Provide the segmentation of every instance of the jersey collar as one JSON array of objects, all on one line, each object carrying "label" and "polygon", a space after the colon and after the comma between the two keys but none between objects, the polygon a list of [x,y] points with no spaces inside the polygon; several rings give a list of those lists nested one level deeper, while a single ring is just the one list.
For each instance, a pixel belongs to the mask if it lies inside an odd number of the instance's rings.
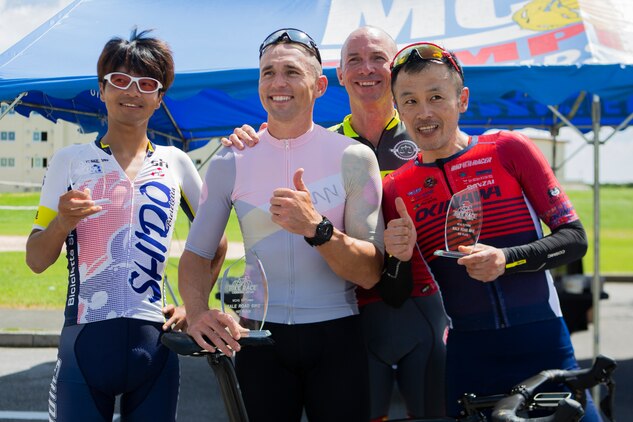
[{"label": "jersey collar", "polygon": [[[95,142],[96,146],[107,154],[112,156],[112,152],[109,144],[106,144],[102,142],[102,138],[98,138]],[[148,143],[146,149],[146,153],[147,157],[151,157],[155,151],[155,146],[152,142],[148,140]]]},{"label": "jersey collar", "polygon": [[[352,128],[351,122],[352,114],[348,114],[344,119],[342,123],[343,127],[343,134],[348,137],[357,138],[362,137]],[[400,122],[399,114],[397,110],[394,109],[394,115],[390,121],[386,124],[385,131],[391,130],[397,126]]]},{"label": "jersey collar", "polygon": [[423,153],[419,152],[416,157],[414,162],[416,166],[433,166],[442,165],[455,159],[466,153],[471,149],[477,145],[478,141],[478,135],[469,136],[468,145],[464,149],[459,151],[451,156],[444,158],[437,159],[435,162],[427,163],[423,163]]}]

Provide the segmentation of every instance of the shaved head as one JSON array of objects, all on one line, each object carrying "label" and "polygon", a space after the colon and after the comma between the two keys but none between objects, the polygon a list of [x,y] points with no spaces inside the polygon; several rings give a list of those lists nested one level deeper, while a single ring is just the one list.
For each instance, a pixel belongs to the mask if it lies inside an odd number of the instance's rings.
[{"label": "shaved head", "polygon": [[372,40],[377,44],[381,46],[391,60],[397,52],[397,45],[393,38],[386,32],[378,27],[370,26],[364,26],[353,31],[346,39],[341,49],[341,61],[340,66],[344,67],[344,59],[349,53],[349,45],[359,40]]}]

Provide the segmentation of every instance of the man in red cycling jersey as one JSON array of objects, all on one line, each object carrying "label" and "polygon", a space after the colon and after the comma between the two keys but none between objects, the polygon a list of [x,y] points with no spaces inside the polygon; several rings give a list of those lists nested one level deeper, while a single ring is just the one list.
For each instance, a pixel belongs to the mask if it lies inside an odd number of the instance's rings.
[{"label": "man in red cycling jersey", "polygon": [[[459,130],[458,117],[468,108],[469,90],[464,84],[463,70],[453,54],[436,45],[424,42],[410,45],[399,52],[391,63],[392,89],[397,108],[420,151],[417,157],[384,179],[383,209],[388,226],[385,232],[385,245],[392,266],[411,265],[414,279],[435,278],[440,286],[446,310],[452,321],[447,343],[447,403],[449,416],[457,416],[459,411],[457,401],[465,392],[483,395],[508,392],[515,384],[542,370],[554,368],[571,369],[577,367],[569,334],[562,318],[558,300],[549,269],[582,258],[587,248],[585,232],[572,205],[543,156],[530,140],[521,134],[504,131],[489,135],[469,136]],[[478,188],[483,204],[483,222],[480,245],[458,248],[467,255],[458,259],[435,256],[434,251],[444,249],[444,234],[447,208],[453,194],[468,187]],[[584,421],[601,420],[590,401]],[[540,224],[541,220],[551,229],[551,235],[543,236]],[[407,277],[398,273],[393,282],[405,282]]]}]

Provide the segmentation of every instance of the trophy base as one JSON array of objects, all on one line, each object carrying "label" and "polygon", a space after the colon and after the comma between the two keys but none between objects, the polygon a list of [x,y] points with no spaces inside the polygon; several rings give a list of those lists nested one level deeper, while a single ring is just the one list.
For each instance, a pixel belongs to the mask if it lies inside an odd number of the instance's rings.
[{"label": "trophy base", "polygon": [[268,330],[250,330],[248,331],[243,331],[240,333],[242,338],[263,338],[270,337],[272,333]]},{"label": "trophy base", "polygon": [[469,255],[466,253],[459,252],[455,251],[437,250],[434,253],[434,255],[442,257],[453,258],[458,259],[460,258]]}]

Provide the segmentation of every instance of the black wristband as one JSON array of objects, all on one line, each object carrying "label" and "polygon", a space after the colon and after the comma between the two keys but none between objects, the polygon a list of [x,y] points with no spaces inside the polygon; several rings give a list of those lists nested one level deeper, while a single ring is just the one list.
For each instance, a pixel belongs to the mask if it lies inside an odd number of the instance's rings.
[{"label": "black wristband", "polygon": [[383,301],[390,306],[397,308],[401,306],[410,295],[413,288],[413,278],[411,261],[402,261],[392,256],[386,256],[382,274],[380,280],[376,285],[377,290]]}]

